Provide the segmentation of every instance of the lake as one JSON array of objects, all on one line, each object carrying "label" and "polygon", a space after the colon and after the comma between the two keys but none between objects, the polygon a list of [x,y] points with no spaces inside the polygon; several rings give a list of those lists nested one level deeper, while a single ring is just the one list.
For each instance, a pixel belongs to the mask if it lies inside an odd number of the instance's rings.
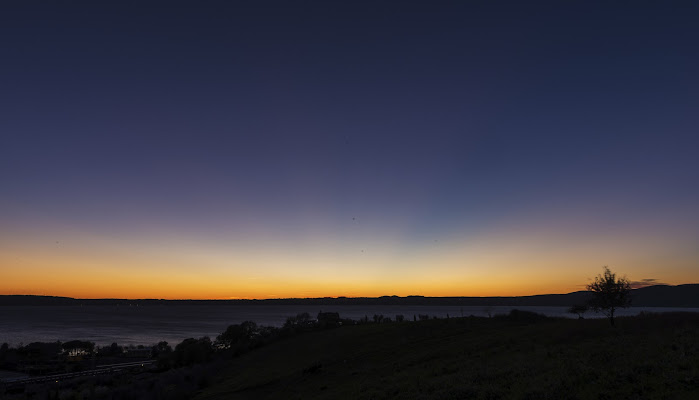
[{"label": "lake", "polygon": [[[514,307],[500,306],[495,307],[475,306],[391,306],[381,305],[333,306],[267,305],[163,305],[140,306],[0,306],[0,343],[6,342],[15,347],[20,343],[63,341],[78,339],[91,341],[101,346],[115,342],[121,345],[150,345],[165,340],[173,346],[186,338],[208,336],[213,340],[230,325],[249,320],[261,325],[282,327],[287,318],[306,311],[314,318],[319,311],[339,313],[341,317],[357,320],[379,313],[394,320],[396,315],[404,315],[406,320],[412,321],[413,317],[422,314],[439,317],[483,316],[508,313]],[[618,316],[638,315],[641,311],[652,312],[686,311],[699,312],[699,308],[630,307],[619,311]],[[567,307],[526,307],[520,306],[515,308],[560,317],[575,317],[566,312]],[[588,312],[585,317],[603,317]]]}]

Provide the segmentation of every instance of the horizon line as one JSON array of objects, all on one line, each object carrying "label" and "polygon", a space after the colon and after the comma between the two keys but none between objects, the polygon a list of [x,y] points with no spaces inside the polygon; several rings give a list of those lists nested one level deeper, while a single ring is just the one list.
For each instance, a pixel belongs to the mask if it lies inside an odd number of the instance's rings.
[{"label": "horizon line", "polygon": [[[368,296],[342,296],[302,297],[270,298],[169,298],[120,298],[116,297],[100,298],[86,298],[65,296],[37,294],[0,294],[0,296],[17,296],[38,297],[59,298],[77,300],[117,300],[140,301],[247,301],[292,300],[309,300],[332,299],[370,299],[393,298],[423,298],[440,299],[479,298],[517,298],[556,295],[566,295],[574,293],[583,292],[588,290],[580,290],[566,293],[545,293],[528,295],[514,296],[497,295],[493,296],[435,296],[413,295],[400,296],[396,295]],[[699,283],[686,283],[677,285],[665,284],[660,284],[644,286],[632,288],[634,290],[650,287],[665,286],[670,286],[674,287],[688,285],[699,285]]]}]

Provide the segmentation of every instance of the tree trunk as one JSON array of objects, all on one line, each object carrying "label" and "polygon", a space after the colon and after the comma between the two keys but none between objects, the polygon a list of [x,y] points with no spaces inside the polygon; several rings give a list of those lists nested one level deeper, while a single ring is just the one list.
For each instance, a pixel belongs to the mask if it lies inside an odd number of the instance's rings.
[{"label": "tree trunk", "polygon": [[614,317],[614,311],[615,311],[613,307],[610,310],[610,322],[613,327],[615,326]]}]

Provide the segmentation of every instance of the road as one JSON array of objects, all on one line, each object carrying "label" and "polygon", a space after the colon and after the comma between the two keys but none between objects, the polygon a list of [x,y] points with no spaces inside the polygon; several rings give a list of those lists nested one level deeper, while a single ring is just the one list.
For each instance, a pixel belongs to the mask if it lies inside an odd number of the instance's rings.
[{"label": "road", "polygon": [[143,368],[151,366],[156,361],[152,360],[144,360],[131,362],[101,365],[93,369],[76,372],[38,376],[34,376],[8,377],[0,379],[0,382],[7,388],[12,388],[35,383],[41,383],[54,381],[59,382],[63,380],[84,376],[90,376],[113,373],[126,369],[139,368]]}]

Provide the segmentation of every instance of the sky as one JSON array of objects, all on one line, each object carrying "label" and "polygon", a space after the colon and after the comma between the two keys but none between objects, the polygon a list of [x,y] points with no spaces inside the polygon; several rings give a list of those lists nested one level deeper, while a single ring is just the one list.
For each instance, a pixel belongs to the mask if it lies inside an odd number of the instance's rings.
[{"label": "sky", "polygon": [[649,2],[393,1],[26,2],[9,0],[0,9],[0,294],[28,294],[96,298],[214,299],[406,295],[443,296],[528,295],[579,291],[607,266],[636,283],[699,283],[699,3],[688,1]]}]

